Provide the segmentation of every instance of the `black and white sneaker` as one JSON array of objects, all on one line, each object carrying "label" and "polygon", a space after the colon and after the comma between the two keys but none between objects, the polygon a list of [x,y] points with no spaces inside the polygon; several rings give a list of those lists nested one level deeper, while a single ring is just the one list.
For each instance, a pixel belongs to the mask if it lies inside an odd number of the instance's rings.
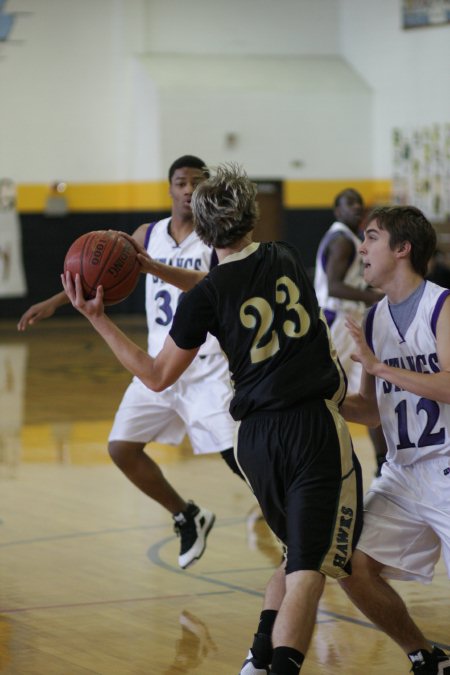
[{"label": "black and white sneaker", "polygon": [[253,654],[251,650],[249,650],[247,657],[243,664],[239,675],[269,675],[269,668],[263,667],[259,667],[255,665],[255,660]]},{"label": "black and white sneaker", "polygon": [[247,657],[241,668],[240,675],[268,675],[270,671],[270,663],[272,659],[273,651],[271,637],[263,633],[256,633],[254,636],[254,640],[251,648],[248,653]]},{"label": "black and white sneaker", "polygon": [[422,675],[450,675],[450,658],[444,651],[434,645],[432,651],[420,650],[407,655],[408,656],[413,665],[411,671],[413,673],[418,673]]},{"label": "black and white sneaker", "polygon": [[175,533],[180,537],[180,552],[178,560],[180,568],[185,569],[197,561],[204,553],[206,546],[206,540],[209,533],[215,522],[215,515],[211,512],[196,505],[189,500],[187,510],[173,516]]}]

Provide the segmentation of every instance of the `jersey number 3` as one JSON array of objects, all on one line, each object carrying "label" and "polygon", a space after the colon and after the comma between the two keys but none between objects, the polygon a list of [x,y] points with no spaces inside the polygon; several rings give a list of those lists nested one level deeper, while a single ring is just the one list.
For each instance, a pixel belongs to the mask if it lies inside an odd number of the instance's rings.
[{"label": "jersey number 3", "polygon": [[[270,358],[276,354],[280,348],[279,336],[277,330],[273,328],[274,312],[268,301],[261,297],[256,296],[249,299],[240,306],[240,321],[245,328],[256,330],[250,353],[251,363],[258,363]],[[280,329],[289,338],[300,338],[308,332],[310,325],[310,318],[304,306],[299,302],[300,296],[300,291],[297,285],[287,276],[283,276],[277,279],[275,300],[278,305],[283,305],[287,316]]]}]

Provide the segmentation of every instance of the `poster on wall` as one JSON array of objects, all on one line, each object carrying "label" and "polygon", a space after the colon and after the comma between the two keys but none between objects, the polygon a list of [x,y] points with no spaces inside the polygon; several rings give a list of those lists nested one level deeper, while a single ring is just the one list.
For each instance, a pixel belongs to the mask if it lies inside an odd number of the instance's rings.
[{"label": "poster on wall", "polygon": [[402,0],[402,20],[404,29],[434,26],[450,23],[450,0]]},{"label": "poster on wall", "polygon": [[436,222],[450,222],[450,124],[437,124],[418,128],[410,129],[393,128],[393,202],[400,205],[412,204],[421,209],[430,220]]},{"label": "poster on wall", "polygon": [[21,297],[26,295],[27,291],[22,256],[22,247],[20,223],[15,206],[15,187],[11,179],[0,179],[0,298]]}]

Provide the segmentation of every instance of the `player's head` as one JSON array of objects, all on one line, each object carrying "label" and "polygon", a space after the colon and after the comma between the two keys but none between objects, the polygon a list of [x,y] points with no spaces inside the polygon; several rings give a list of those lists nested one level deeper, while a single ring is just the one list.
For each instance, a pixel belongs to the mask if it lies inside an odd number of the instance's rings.
[{"label": "player's head", "polygon": [[168,172],[169,182],[169,191],[172,201],[172,218],[188,223],[192,224],[191,198],[194,191],[198,184],[207,178],[209,174],[202,159],[191,155],[184,155],[173,162]]},{"label": "player's head", "polygon": [[236,164],[224,164],[217,167],[214,174],[198,185],[193,195],[191,205],[194,218],[195,230],[203,242],[216,248],[226,248],[242,238],[249,232],[254,229],[258,216],[258,207],[256,202],[257,186],[249,178],[244,170]]},{"label": "player's head", "polygon": [[364,204],[363,199],[359,192],[352,188],[347,188],[336,195],[334,203],[334,212],[336,219],[345,224],[352,229],[352,231],[356,232],[361,224],[364,216]]},{"label": "player's head", "polygon": [[422,212],[414,206],[395,206],[391,207],[380,207],[373,210],[367,217],[367,228],[374,220],[379,228],[389,233],[389,245],[391,250],[395,250],[405,242],[410,242],[410,259],[411,265],[415,272],[422,276],[426,276],[429,261],[436,248],[436,234],[434,229]]},{"label": "player's head", "polygon": [[171,165],[168,172],[168,179],[170,184],[175,173],[178,169],[187,168],[197,169],[203,173],[205,177],[209,177],[209,173],[207,169],[204,161],[198,157],[191,155],[183,155],[174,161]]}]

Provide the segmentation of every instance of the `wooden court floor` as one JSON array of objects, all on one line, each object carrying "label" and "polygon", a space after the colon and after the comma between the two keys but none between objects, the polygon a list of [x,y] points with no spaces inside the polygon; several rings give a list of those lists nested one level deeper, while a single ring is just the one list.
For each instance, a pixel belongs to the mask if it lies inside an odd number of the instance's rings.
[{"label": "wooden court floor", "polygon": [[[129,379],[85,321],[78,318],[51,319],[19,335],[13,322],[0,322],[0,672],[5,675],[237,675],[256,628],[265,584],[281,554],[265,524],[255,518],[255,501],[247,487],[229,471],[219,456],[193,457],[187,442],[177,448],[153,445],[148,447],[178,491],[215,511],[217,518],[205,556],[187,572],[177,568],[178,544],[167,512],[138,492],[111,463],[106,450],[106,441],[113,414]],[[315,635],[302,672],[306,675],[395,675],[409,672],[409,663],[399,649],[352,606],[334,581],[328,581],[319,610]],[[442,563],[430,588],[412,583],[396,584],[425,633],[435,642],[449,649],[449,585]],[[351,427],[368,486],[375,465],[364,428]],[[125,330],[144,346],[146,335],[142,318],[125,317],[120,320]]]}]

